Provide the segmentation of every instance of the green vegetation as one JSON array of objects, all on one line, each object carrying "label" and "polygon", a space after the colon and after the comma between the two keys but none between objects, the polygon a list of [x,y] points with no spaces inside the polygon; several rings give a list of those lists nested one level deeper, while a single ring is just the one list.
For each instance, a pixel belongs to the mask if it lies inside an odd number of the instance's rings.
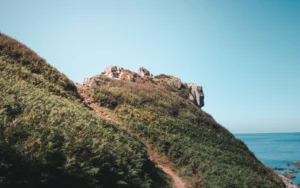
[{"label": "green vegetation", "polygon": [[0,33],[0,156],[0,187],[40,187],[127,187],[164,187],[169,185],[169,180],[148,158],[146,147],[139,141],[117,125],[99,118],[93,111],[80,102],[76,88],[72,81],[52,67],[22,44]]},{"label": "green vegetation", "polygon": [[4,34],[0,34],[0,183],[0,187],[117,187],[170,187],[170,179],[149,160],[145,144],[156,149],[171,160],[179,170],[179,175],[183,177],[195,187],[227,188],[242,187],[284,187],[282,183],[274,173],[255,158],[245,145],[224,128],[214,121],[210,115],[204,112],[190,101],[186,99],[190,90],[185,86],[179,90],[174,86],[169,85],[164,81],[168,76],[162,75],[152,79],[144,79],[138,78],[135,83],[127,81],[110,79],[103,76],[94,77],[99,87],[88,90],[91,97],[101,106],[114,110],[120,118],[124,120],[126,129],[120,126],[99,118],[94,112],[81,102],[75,84],[70,80],[25,46]]},{"label": "green vegetation", "polygon": [[13,39],[1,33],[0,34],[0,65],[1,77],[5,79],[12,78],[16,79],[21,80],[25,83],[29,83],[34,85],[40,88],[45,88],[53,94],[65,97],[74,99],[78,97],[76,87],[72,81],[68,79],[65,75],[59,72],[58,70],[51,66],[43,59],[24,45]]},{"label": "green vegetation", "polygon": [[279,187],[285,187],[272,171],[263,165],[248,149],[244,143],[237,139],[228,131],[214,121],[212,117],[184,98],[189,90],[185,87],[180,90],[166,84],[161,80],[154,81],[149,79],[143,83],[135,83],[127,81],[121,81],[107,78],[103,76],[95,77],[98,86],[91,91],[91,96],[97,101],[99,105],[108,107],[115,110],[120,118],[126,120],[129,132],[146,143],[157,149],[161,153],[167,156],[180,170],[180,175],[184,177],[196,187],[222,187],[226,188],[243,187],[268,187],[272,188]]}]

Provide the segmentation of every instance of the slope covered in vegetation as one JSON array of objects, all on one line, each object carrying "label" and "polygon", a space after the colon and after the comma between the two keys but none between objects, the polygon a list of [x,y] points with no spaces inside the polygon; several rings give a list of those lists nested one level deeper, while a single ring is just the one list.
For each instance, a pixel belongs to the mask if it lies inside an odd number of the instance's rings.
[{"label": "slope covered in vegetation", "polygon": [[75,84],[56,69],[47,63],[44,59],[40,57],[34,52],[24,45],[13,39],[4,34],[0,33],[0,51],[1,63],[0,65],[1,77],[5,79],[13,78],[36,86],[37,87],[46,89],[53,94],[65,97],[74,99],[78,97],[78,95]]},{"label": "slope covered in vegetation", "polygon": [[52,67],[25,46],[4,34],[0,34],[0,166],[0,187],[111,187],[160,187],[169,185],[168,179],[148,158],[146,147],[139,141],[117,125],[99,118],[95,113],[81,102],[74,84],[65,76]]},{"label": "slope covered in vegetation", "polygon": [[[122,121],[122,125],[107,121],[97,116],[95,112],[83,103],[73,82],[24,45],[5,35],[0,33],[0,187],[166,187],[170,186],[170,179],[150,161],[147,147],[158,152],[172,162],[179,171],[178,175],[186,180],[186,186],[191,185],[195,187],[268,187],[272,188],[283,187],[282,181],[270,170],[261,163],[248,149],[243,142],[236,139],[231,133],[214,121],[212,117],[186,98],[189,94],[189,90],[186,84],[180,89],[166,83],[164,79],[169,77],[164,75],[154,78],[142,78],[134,73],[135,82],[124,80],[111,79],[103,75],[94,77],[95,84],[84,92],[100,107],[112,110]],[[125,73],[131,74],[130,70]]]},{"label": "slope covered in vegetation", "polygon": [[230,132],[214,121],[214,119],[189,100],[186,100],[189,92],[187,85],[179,89],[166,83],[162,78],[166,76],[159,76],[155,78],[137,78],[135,82],[113,79],[103,75],[93,77],[96,85],[89,89],[89,94],[99,106],[107,107],[114,111],[118,116],[126,122],[127,130],[148,145],[156,149],[174,163],[179,170],[179,175],[185,179],[191,185],[195,187],[222,187],[226,188],[243,187],[268,187],[272,188],[279,187],[284,187],[277,175],[265,166],[251,153],[243,142],[235,138]]}]

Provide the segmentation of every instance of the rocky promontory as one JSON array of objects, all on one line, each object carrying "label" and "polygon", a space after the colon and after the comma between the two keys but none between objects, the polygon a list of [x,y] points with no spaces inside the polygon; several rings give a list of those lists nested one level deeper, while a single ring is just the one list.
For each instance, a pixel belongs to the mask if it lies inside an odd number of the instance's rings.
[{"label": "rocky promontory", "polygon": [[[186,89],[188,93],[187,98],[200,108],[204,107],[204,96],[203,87],[198,85],[194,83],[182,83],[180,79],[176,77],[162,74],[155,76],[147,69],[143,67],[138,68],[138,73],[128,70],[125,69],[118,66],[107,66],[104,71],[101,75],[112,79],[121,80],[126,80],[131,82],[135,82],[138,80],[142,80],[143,82],[147,81],[151,81],[155,83],[160,83],[162,82],[178,90],[181,90]],[[88,78],[84,78],[82,85],[91,88],[93,88],[97,86],[97,84],[94,78],[95,77],[86,77]]]},{"label": "rocky promontory", "polygon": [[300,162],[293,162],[293,165],[299,167],[300,167]]}]

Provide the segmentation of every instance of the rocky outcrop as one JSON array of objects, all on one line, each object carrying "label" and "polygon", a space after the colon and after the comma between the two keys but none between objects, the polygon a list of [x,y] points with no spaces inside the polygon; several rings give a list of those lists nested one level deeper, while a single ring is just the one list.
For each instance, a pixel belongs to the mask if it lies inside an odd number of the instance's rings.
[{"label": "rocky outcrop", "polygon": [[284,173],[283,176],[289,179],[293,179],[297,177],[292,174],[286,173]]},{"label": "rocky outcrop", "polygon": [[108,68],[107,66],[102,74],[110,78],[121,80],[128,80],[132,82],[135,82],[136,80],[135,76],[133,76],[137,74],[135,73],[130,72],[132,71],[124,70],[124,69],[117,66],[108,66]]},{"label": "rocky outcrop", "polygon": [[299,167],[300,167],[300,162],[293,162],[293,165]]},{"label": "rocky outcrop", "polygon": [[[107,66],[102,74],[103,75],[113,79],[122,80],[128,80],[132,82],[136,82],[140,83],[141,79],[144,83],[145,80],[141,78],[153,78],[152,81],[159,83],[163,82],[179,90],[184,89],[186,89],[186,85],[189,91],[185,91],[186,93],[185,97],[184,98],[188,96],[188,99],[192,101],[198,106],[200,107],[200,108],[204,106],[204,95],[202,87],[203,86],[199,86],[194,83],[183,84],[179,78],[173,76],[167,75],[162,74],[154,77],[153,76],[150,71],[143,67],[139,67],[138,74],[130,71],[131,70],[125,70],[122,68],[118,66]],[[83,84],[85,86],[92,88],[97,86],[97,84],[93,77],[91,78],[85,78]]]},{"label": "rocky outcrop", "polygon": [[159,74],[161,75],[158,75],[154,77],[154,81],[159,82],[163,81],[164,82],[171,86],[176,88],[178,89],[182,88],[182,84],[181,79],[178,78],[173,76],[163,74]]},{"label": "rocky outcrop", "polygon": [[180,79],[176,77],[172,77],[166,81],[168,82],[167,83],[172,86],[178,88],[176,89],[180,89],[182,86],[182,84],[181,79]]},{"label": "rocky outcrop", "polygon": [[92,88],[96,87],[97,85],[96,80],[95,82],[94,78],[86,77],[88,78],[84,78],[83,85],[84,86],[86,86]]},{"label": "rocky outcrop", "polygon": [[109,66],[105,68],[104,75],[110,78],[120,79],[123,71],[124,69],[117,66]]},{"label": "rocky outcrop", "polygon": [[187,84],[189,91],[189,100],[193,101],[194,103],[200,107],[200,108],[204,106],[204,95],[203,91],[202,86],[199,86],[194,83],[189,83]]},{"label": "rocky outcrop", "polygon": [[[204,106],[204,94],[202,86],[199,86],[193,83],[189,83],[185,85],[187,85],[188,93],[188,99],[192,101],[198,106],[200,107],[200,108]],[[162,74],[159,75],[154,77],[154,81],[158,83],[162,82],[166,83],[171,86],[178,89],[179,90],[183,88],[185,88],[184,85],[179,78],[173,76]],[[148,76],[153,77],[153,75],[148,70],[143,67],[142,66],[139,70],[139,75],[142,77]]]},{"label": "rocky outcrop", "polygon": [[149,71],[145,68],[144,67],[140,67],[138,71],[140,71],[138,73],[142,78],[147,77],[148,77],[152,78],[153,76],[150,71]]},{"label": "rocky outcrop", "polygon": [[299,173],[300,171],[295,169],[291,169],[290,171],[290,175],[291,174]]},{"label": "rocky outcrop", "polygon": [[273,168],[273,170],[282,171],[287,169],[285,168],[284,168],[277,167]]}]

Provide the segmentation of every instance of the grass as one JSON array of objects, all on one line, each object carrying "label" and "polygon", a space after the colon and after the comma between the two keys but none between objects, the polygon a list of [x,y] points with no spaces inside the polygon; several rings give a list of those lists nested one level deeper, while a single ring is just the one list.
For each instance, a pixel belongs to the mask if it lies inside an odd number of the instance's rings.
[{"label": "grass", "polygon": [[13,77],[24,82],[27,82],[41,88],[47,88],[51,93],[73,99],[78,98],[78,94],[75,86],[73,82],[67,78],[64,74],[60,73],[57,69],[48,64],[44,59],[40,57],[26,46],[4,34],[0,33],[0,56],[2,60],[0,66],[0,70],[4,75],[1,76],[6,79],[12,77]]},{"label": "grass", "polygon": [[67,77],[48,64],[25,46],[1,33],[0,38],[0,157],[0,187],[46,187],[167,187],[171,184],[169,178],[149,160],[146,147],[138,140],[117,125],[99,118],[95,113],[84,105],[80,100],[75,86]]},{"label": "grass", "polygon": [[269,169],[262,164],[253,154],[242,141],[236,139],[230,132],[220,125],[208,114],[204,112],[187,99],[188,88],[184,87],[179,90],[167,84],[161,79],[151,80],[140,83],[110,79],[103,76],[98,76],[94,78],[97,80],[98,86],[92,90],[90,94],[99,105],[109,107],[115,110],[119,117],[126,121],[128,125],[128,131],[144,142],[150,145],[169,158],[180,171],[180,175],[188,180],[195,187],[280,187],[284,187],[280,179]]}]

